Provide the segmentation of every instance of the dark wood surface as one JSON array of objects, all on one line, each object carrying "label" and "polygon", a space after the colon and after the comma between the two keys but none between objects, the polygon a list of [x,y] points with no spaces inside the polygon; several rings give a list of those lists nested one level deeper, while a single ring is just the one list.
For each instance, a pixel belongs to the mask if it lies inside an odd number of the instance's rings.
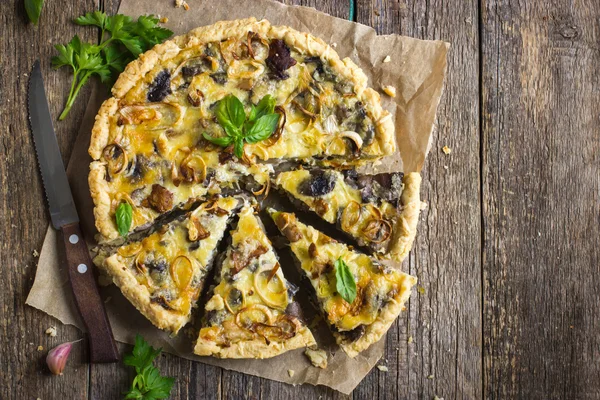
[{"label": "dark wood surface", "polygon": [[[451,42],[446,88],[438,113],[436,134],[424,171],[422,196],[429,206],[422,214],[416,243],[407,266],[419,279],[419,290],[414,292],[407,310],[389,330],[383,362],[390,371],[373,370],[349,397],[356,399],[433,399],[435,395],[448,399],[600,399],[600,132],[600,2],[595,1],[355,0],[356,21],[375,27],[380,34],[398,33],[425,39],[441,39]],[[1,303],[0,328],[0,399],[117,399],[133,377],[131,371],[119,364],[91,366],[85,363],[85,346],[75,345],[64,376],[54,377],[47,372],[44,360],[48,348],[82,336],[74,327],[58,326],[58,337],[50,338],[43,333],[57,321],[23,304],[35,273],[34,251],[40,248],[49,221],[26,118],[26,75],[37,57],[42,60],[52,115],[59,115],[71,81],[67,69],[51,73],[49,63],[53,44],[64,42],[76,34],[93,41],[96,33],[67,22],[73,17],[94,9],[117,10],[119,0],[47,0],[39,28],[27,24],[21,0],[0,1],[0,101],[2,214],[0,254]],[[338,399],[347,397],[323,387],[294,387],[164,355],[158,363],[163,372],[178,377],[172,398],[259,399]],[[64,160],[68,160],[89,91],[84,88],[68,118],[55,126]],[[287,1],[308,6],[348,19],[350,1]],[[209,0],[188,0],[194,10]],[[439,150],[446,144],[453,150],[448,156]]]}]

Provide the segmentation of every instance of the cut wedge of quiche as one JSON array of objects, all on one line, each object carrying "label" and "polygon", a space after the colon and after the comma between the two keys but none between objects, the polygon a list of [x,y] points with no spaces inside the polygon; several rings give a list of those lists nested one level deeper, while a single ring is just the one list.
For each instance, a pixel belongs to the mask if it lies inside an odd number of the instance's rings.
[{"label": "cut wedge of quiche", "polygon": [[240,200],[232,197],[224,197],[207,201],[185,215],[163,226],[157,231],[138,242],[130,243],[118,248],[114,254],[104,260],[101,266],[112,278],[123,294],[139,311],[157,327],[175,334],[190,320],[191,311],[195,307],[206,280],[207,275],[212,268],[218,244],[224,236],[231,214],[238,206]]},{"label": "cut wedge of quiche", "polygon": [[[103,104],[96,118],[89,151],[93,160],[89,177],[90,189],[94,200],[96,225],[104,240],[118,238],[114,211],[124,201],[134,208],[130,231],[143,227],[156,217],[188,199],[236,186],[241,176],[251,175],[264,184],[269,172],[268,166],[253,163],[261,159],[275,164],[285,159],[313,163],[334,160],[336,165],[372,162],[396,150],[394,127],[390,114],[382,108],[379,95],[367,86],[367,76],[349,59],[340,59],[337,53],[320,39],[284,26],[271,26],[268,21],[251,19],[227,21],[200,28],[156,46],[128,65],[113,87],[113,96]],[[243,110],[229,113],[219,113],[218,102],[232,95],[241,102]],[[265,98],[273,99],[273,111],[278,117],[260,125],[258,117],[263,110],[260,105]],[[273,127],[276,121],[276,130],[264,132],[266,126]]]},{"label": "cut wedge of quiche", "polygon": [[367,247],[380,258],[388,258],[400,262],[407,253],[406,246],[410,247],[414,238],[412,225],[417,222],[418,211],[413,209],[420,204],[418,193],[420,182],[419,174],[410,174],[405,178],[402,173],[387,173],[375,175],[360,175],[353,169],[339,171],[330,169],[312,168],[283,172],[277,175],[275,183],[290,199],[293,203],[301,208],[310,210],[329,223],[337,225],[342,231],[356,240],[359,245]]},{"label": "cut wedge of quiche", "polygon": [[311,332],[302,321],[299,315],[299,308],[292,297],[297,289],[286,280],[275,253],[260,221],[254,214],[254,207],[247,205],[240,213],[237,227],[232,234],[231,243],[217,273],[217,283],[212,292],[212,296],[206,304],[202,327],[194,349],[195,354],[206,356],[210,355],[222,358],[267,358],[276,356],[290,350],[313,345],[315,341]]},{"label": "cut wedge of quiche", "polygon": [[354,357],[380,339],[387,331],[401,311],[410,295],[411,288],[416,282],[416,278],[384,264],[343,244],[338,242],[315,229],[298,221],[293,213],[280,212],[271,209],[269,212],[280,231],[288,239],[292,251],[304,276],[309,280],[312,287],[313,300],[323,315],[339,345],[350,357]]}]

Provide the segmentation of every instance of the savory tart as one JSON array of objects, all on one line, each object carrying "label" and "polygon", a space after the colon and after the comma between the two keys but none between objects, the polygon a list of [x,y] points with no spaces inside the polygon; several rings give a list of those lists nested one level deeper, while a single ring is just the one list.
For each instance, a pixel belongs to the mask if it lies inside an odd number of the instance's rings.
[{"label": "savory tart", "polygon": [[[327,159],[336,161],[336,165],[372,162],[396,150],[393,121],[390,114],[381,107],[379,95],[368,87],[366,75],[348,58],[342,60],[335,51],[320,39],[284,26],[271,26],[268,21],[251,19],[227,21],[200,28],[156,46],[128,65],[112,89],[113,96],[103,104],[96,118],[89,150],[93,160],[89,177],[90,189],[94,200],[96,225],[105,241],[118,237],[115,215],[116,208],[125,201],[135,209],[130,231],[143,226],[158,216],[188,199],[219,192],[224,187],[236,186],[241,175],[251,175],[263,182],[270,171],[267,165],[254,163],[261,159],[274,164],[285,159],[314,163]],[[235,110],[219,106],[220,102],[226,99],[237,99]]]},{"label": "savory tart", "polygon": [[246,206],[240,213],[237,227],[231,237],[231,243],[217,273],[218,284],[212,289],[212,296],[206,304],[202,327],[194,349],[195,354],[206,356],[210,355],[222,358],[269,358],[293,349],[314,345],[315,341],[311,332],[301,320],[298,304],[293,299],[296,288],[286,280],[275,253],[258,217],[254,215],[254,207]]},{"label": "savory tart", "polygon": [[204,202],[192,211],[169,223],[140,241],[126,244],[118,248],[116,252],[102,262],[101,267],[110,275],[125,297],[148,319],[157,327],[175,334],[190,320],[191,311],[195,306],[206,280],[207,274],[211,270],[217,247],[224,235],[229,219],[240,201],[232,197],[224,197]]},{"label": "savory tart", "polygon": [[[276,176],[275,183],[293,202],[301,208],[308,209],[329,223],[336,224],[341,230],[355,239],[360,246],[364,246],[380,257],[401,261],[400,254],[406,254],[398,249],[405,238],[401,230],[407,227],[404,224],[408,215],[403,213],[406,202],[418,202],[418,182],[412,174],[408,176],[404,185],[402,173],[387,173],[375,175],[360,175],[353,169],[341,171],[329,169],[313,168],[282,172]],[[413,197],[416,192],[417,199],[407,197]],[[405,197],[401,203],[403,193]]]},{"label": "savory tart", "polygon": [[410,289],[416,282],[416,278],[402,272],[373,258],[354,250],[311,227],[299,222],[293,213],[280,212],[270,209],[271,215],[282,234],[288,239],[291,249],[304,276],[309,280],[312,287],[313,300],[323,315],[339,345],[350,357],[354,357],[380,339],[387,331],[399,314],[410,295]]}]

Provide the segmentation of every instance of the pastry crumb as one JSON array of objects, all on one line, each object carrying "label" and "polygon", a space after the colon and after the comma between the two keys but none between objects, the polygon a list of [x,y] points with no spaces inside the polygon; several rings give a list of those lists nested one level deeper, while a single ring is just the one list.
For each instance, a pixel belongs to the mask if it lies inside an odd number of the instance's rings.
[{"label": "pastry crumb", "polygon": [[380,371],[384,372],[388,372],[389,370],[387,366],[381,365],[377,365],[377,367]]},{"label": "pastry crumb", "polygon": [[438,397],[436,394],[433,399],[434,400],[445,400],[441,397]]},{"label": "pastry crumb", "polygon": [[188,3],[184,0],[175,0],[175,6],[178,8],[184,8],[184,10],[188,11],[190,7],[189,7]]},{"label": "pastry crumb", "polygon": [[40,345],[37,347],[38,352],[39,351],[43,351],[44,349],[44,347]]},{"label": "pastry crumb", "polygon": [[428,208],[428,204],[425,202],[421,202],[420,209],[422,211],[427,209]]},{"label": "pastry crumb", "polygon": [[426,291],[424,287],[420,286],[418,286],[417,289],[418,293],[422,295],[426,293]]},{"label": "pastry crumb", "polygon": [[167,18],[169,17],[162,17],[158,20],[162,23],[167,23],[169,19]]},{"label": "pastry crumb", "polygon": [[32,253],[33,257],[35,258],[39,257],[39,253],[35,248]]},{"label": "pastry crumb", "polygon": [[48,336],[53,337],[57,336],[57,331],[56,327],[49,327],[45,332]]},{"label": "pastry crumb", "polygon": [[335,42],[331,44],[332,49],[333,48],[336,48],[337,47],[337,43]]},{"label": "pastry crumb", "polygon": [[289,376],[289,377],[293,377],[295,373],[295,371],[290,369],[290,370],[287,371]]},{"label": "pastry crumb", "polygon": [[315,346],[306,349],[305,354],[311,362],[313,366],[324,369],[327,368],[327,354],[324,350],[320,349]]},{"label": "pastry crumb", "polygon": [[407,340],[407,344],[408,342],[409,344],[413,342],[413,337],[411,336],[409,336]]},{"label": "pastry crumb", "polygon": [[449,154],[452,152],[452,149],[447,146],[443,146],[442,150],[444,154],[448,155]]},{"label": "pastry crumb", "polygon": [[388,54],[383,60],[383,63],[387,63],[391,62],[391,58]]},{"label": "pastry crumb", "polygon": [[449,167],[445,165],[445,166],[442,167],[446,170],[448,170]]},{"label": "pastry crumb", "polygon": [[396,88],[390,85],[388,85],[383,87],[382,86],[382,90],[389,96],[393,98],[397,97],[396,96]]},{"label": "pastry crumb", "polygon": [[434,376],[435,375],[431,374],[427,376],[427,379],[431,379],[430,380],[434,378]]}]

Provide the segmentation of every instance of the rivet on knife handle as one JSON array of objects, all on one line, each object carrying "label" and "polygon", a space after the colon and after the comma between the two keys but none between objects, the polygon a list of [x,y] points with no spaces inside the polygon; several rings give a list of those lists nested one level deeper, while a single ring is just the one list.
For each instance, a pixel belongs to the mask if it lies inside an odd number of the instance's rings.
[{"label": "rivet on knife handle", "polygon": [[119,361],[119,354],[113,336],[109,321],[93,275],[92,264],[86,244],[78,224],[74,223],[61,227],[63,236],[68,264],[68,272],[76,304],[87,330],[90,344],[90,363],[106,363]]}]

